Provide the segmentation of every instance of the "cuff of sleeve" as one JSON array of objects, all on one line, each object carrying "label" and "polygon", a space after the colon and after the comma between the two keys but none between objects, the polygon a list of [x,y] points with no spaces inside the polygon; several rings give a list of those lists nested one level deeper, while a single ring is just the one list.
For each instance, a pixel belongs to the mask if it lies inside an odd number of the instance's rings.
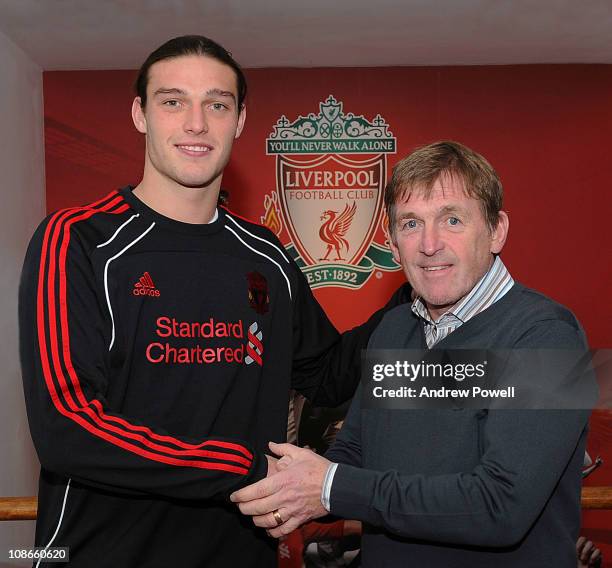
[{"label": "cuff of sleeve", "polygon": [[321,502],[324,508],[329,512],[330,510],[330,500],[331,488],[333,481],[334,475],[338,465],[337,463],[331,463],[328,467],[326,473],[323,483],[322,487],[321,498]]},{"label": "cuff of sleeve", "polygon": [[268,461],[264,453],[259,452],[253,453],[253,459],[250,470],[246,475],[240,476],[236,479],[235,484],[226,491],[226,497],[229,501],[229,495],[233,492],[252,484],[266,477],[268,470]]},{"label": "cuff of sleeve", "polygon": [[341,517],[365,521],[370,521],[373,513],[371,503],[372,497],[375,493],[377,472],[343,464],[339,464],[334,474],[334,480],[333,487],[330,487],[330,513]]}]

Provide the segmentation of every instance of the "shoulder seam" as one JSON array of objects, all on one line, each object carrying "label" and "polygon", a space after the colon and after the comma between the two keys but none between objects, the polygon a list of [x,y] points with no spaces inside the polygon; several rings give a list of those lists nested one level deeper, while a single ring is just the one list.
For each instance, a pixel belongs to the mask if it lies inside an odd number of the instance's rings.
[{"label": "shoulder seam", "polygon": [[272,247],[278,251],[285,262],[290,263],[287,257],[285,251],[281,250],[281,248],[274,243],[262,237],[256,235],[252,233],[240,225],[231,215],[227,215],[227,218],[231,220],[240,230],[252,237],[258,240],[267,244]]}]

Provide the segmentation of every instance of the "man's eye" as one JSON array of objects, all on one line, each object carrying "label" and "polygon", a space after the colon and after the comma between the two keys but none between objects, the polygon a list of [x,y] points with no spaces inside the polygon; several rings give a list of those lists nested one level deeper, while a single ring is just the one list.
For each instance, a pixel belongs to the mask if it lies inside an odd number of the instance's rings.
[{"label": "man's eye", "polygon": [[410,219],[405,221],[404,226],[405,229],[413,229],[417,227],[417,221],[413,219]]},{"label": "man's eye", "polygon": [[225,104],[221,103],[214,103],[210,106],[212,106],[213,110],[219,110],[217,111],[225,110],[228,108]]},{"label": "man's eye", "polygon": [[461,223],[459,219],[455,217],[451,217],[448,219],[448,223],[452,226],[456,226],[460,224]]},{"label": "man's eye", "polygon": [[174,108],[179,106],[180,104],[181,103],[177,100],[166,100],[168,101],[164,101],[163,104],[164,106],[168,106]]}]

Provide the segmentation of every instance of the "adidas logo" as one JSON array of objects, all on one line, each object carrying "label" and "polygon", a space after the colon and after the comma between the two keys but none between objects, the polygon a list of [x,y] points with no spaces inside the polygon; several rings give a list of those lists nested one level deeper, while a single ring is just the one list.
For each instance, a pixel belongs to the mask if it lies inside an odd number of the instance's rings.
[{"label": "adidas logo", "polygon": [[156,288],[154,283],[149,273],[150,272],[145,272],[140,278],[138,282],[135,283],[133,291],[133,295],[138,296],[145,296],[160,297],[160,291]]}]

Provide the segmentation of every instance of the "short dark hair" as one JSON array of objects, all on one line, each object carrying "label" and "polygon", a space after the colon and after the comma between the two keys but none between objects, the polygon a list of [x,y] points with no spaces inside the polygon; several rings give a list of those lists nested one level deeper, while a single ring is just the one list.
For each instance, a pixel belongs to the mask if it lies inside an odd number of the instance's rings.
[{"label": "short dark hair", "polygon": [[240,65],[233,59],[232,54],[220,45],[207,37],[196,35],[186,35],[171,39],[159,47],[150,54],[140,68],[134,86],[136,94],[141,100],[142,109],[146,106],[147,98],[146,88],[148,84],[150,67],[157,62],[167,59],[190,55],[199,55],[212,58],[232,68],[236,75],[237,85],[237,102],[238,112],[242,109],[246,97],[247,89],[246,79]]},{"label": "short dark hair", "polygon": [[490,231],[496,228],[499,220],[499,214],[503,205],[503,188],[497,173],[484,157],[460,143],[452,141],[440,141],[418,148],[394,166],[392,176],[385,189],[384,200],[389,222],[389,229],[392,239],[394,237],[396,218],[396,204],[407,197],[413,192],[418,192],[428,198],[436,181],[445,174],[461,181],[467,195],[478,200]]}]

